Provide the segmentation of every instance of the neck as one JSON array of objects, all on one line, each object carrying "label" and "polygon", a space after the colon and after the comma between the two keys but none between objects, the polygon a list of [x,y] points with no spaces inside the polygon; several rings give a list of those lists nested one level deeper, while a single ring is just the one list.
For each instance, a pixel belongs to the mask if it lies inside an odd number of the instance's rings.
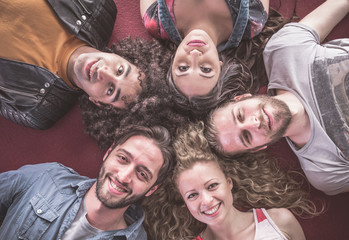
[{"label": "neck", "polygon": [[174,12],[176,20],[176,26],[179,32],[183,38],[193,29],[200,29],[206,31],[214,41],[216,44],[216,46],[223,42],[227,40],[232,32],[233,26],[232,17],[226,1],[222,0],[199,0],[201,1],[193,0],[175,0],[174,8]]},{"label": "neck", "polygon": [[291,112],[292,116],[291,122],[284,136],[292,140],[296,146],[300,148],[300,147],[304,146],[309,139],[311,134],[310,127],[310,122],[309,118],[301,101],[295,95],[288,91],[282,90],[277,90],[277,95],[274,97],[286,103],[289,108]]},{"label": "neck", "polygon": [[123,229],[127,227],[127,225],[124,219],[124,214],[128,207],[117,209],[111,209],[106,207],[101,203],[97,197],[96,192],[96,182],[87,193],[85,198],[85,202],[87,214],[87,219],[92,226],[98,229],[105,231]]},{"label": "neck", "polygon": [[206,229],[203,234],[203,239],[206,240],[214,239],[217,240],[230,240],[239,237],[241,233],[249,229],[250,226],[254,224],[253,213],[251,212],[242,212],[233,207],[229,214],[225,217],[224,221],[214,225],[208,225]]}]

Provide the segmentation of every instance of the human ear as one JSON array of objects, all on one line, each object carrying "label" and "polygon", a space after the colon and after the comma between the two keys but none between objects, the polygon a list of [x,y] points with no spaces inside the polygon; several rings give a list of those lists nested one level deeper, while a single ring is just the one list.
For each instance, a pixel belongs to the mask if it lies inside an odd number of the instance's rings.
[{"label": "human ear", "polygon": [[157,190],[160,185],[159,184],[154,186],[144,195],[147,197],[151,195],[155,190]]},{"label": "human ear", "polygon": [[231,191],[233,187],[233,183],[232,178],[228,177],[227,180],[227,182],[230,188]]},{"label": "human ear", "polygon": [[112,145],[107,151],[104,156],[103,158],[103,162],[104,161],[107,159],[114,148]]},{"label": "human ear", "polygon": [[100,103],[92,98],[90,97],[89,96],[89,100],[99,107],[101,107]]},{"label": "human ear", "polygon": [[239,100],[243,98],[250,97],[253,95],[249,93],[247,93],[240,95],[236,96],[233,98],[235,102],[236,101]]}]

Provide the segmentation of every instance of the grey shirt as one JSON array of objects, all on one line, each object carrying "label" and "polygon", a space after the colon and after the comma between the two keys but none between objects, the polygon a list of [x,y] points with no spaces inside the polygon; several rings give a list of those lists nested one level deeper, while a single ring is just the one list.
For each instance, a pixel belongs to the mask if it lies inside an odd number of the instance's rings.
[{"label": "grey shirt", "polygon": [[274,95],[276,89],[286,90],[296,95],[302,103],[310,119],[311,131],[311,137],[305,146],[300,149],[296,148],[291,141],[286,139],[290,146],[299,159],[302,168],[309,181],[313,186],[329,195],[337,194],[342,192],[349,191],[349,129],[348,125],[349,111],[348,96],[349,85],[349,39],[339,39],[320,45],[319,37],[315,30],[300,23],[291,23],[286,25],[269,40],[263,55],[266,69],[269,79],[269,84],[268,88],[269,94]]}]

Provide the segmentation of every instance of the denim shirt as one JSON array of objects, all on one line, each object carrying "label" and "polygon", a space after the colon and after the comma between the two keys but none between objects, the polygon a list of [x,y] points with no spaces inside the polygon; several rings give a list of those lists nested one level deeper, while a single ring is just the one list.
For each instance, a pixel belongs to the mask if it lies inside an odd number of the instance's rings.
[{"label": "denim shirt", "polygon": [[[94,183],[96,179],[91,179],[80,175],[73,170],[58,163],[45,163],[34,165],[26,165],[17,170],[6,172],[0,174],[0,222],[3,221],[0,230],[0,239],[31,239],[35,240],[42,239],[60,239],[65,231],[69,228],[77,213],[84,196]],[[125,215],[131,215],[130,211],[134,211],[138,213],[137,219],[126,229],[102,232],[90,239],[109,239],[130,240],[147,239],[142,223],[145,215],[139,207],[132,205],[127,210]]]}]

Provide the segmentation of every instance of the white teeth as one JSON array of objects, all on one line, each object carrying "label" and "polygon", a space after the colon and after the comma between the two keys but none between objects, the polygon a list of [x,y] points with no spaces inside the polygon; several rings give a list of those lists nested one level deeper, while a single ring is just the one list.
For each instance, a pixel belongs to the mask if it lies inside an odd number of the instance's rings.
[{"label": "white teeth", "polygon": [[93,64],[90,68],[89,75],[91,81],[92,78],[92,71],[94,68],[94,66],[99,62],[97,62]]},{"label": "white teeth", "polygon": [[265,118],[267,122],[267,124],[270,130],[271,125],[270,127],[270,121],[269,117],[265,112],[263,108],[262,111],[262,112],[265,117]]},{"label": "white teeth", "polygon": [[127,192],[127,191],[123,189],[118,187],[110,180],[111,186],[118,191],[123,192]]},{"label": "white teeth", "polygon": [[212,209],[208,211],[204,211],[205,214],[210,215],[214,214],[218,209],[220,205],[219,203],[217,206]]}]

